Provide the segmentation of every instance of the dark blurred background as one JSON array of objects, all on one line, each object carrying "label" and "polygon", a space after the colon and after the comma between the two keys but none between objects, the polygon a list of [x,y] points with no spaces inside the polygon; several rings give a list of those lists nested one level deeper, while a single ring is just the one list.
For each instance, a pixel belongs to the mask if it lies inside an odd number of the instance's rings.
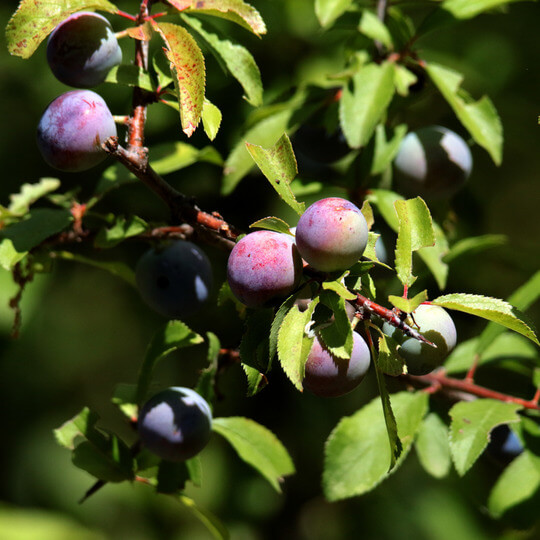
[{"label": "dark blurred background", "polygon": [[[69,452],[56,445],[51,431],[87,405],[99,413],[105,427],[116,430],[131,443],[133,435],[109,400],[116,383],[134,383],[150,337],[165,322],[143,305],[134,289],[103,271],[64,261],[56,264],[51,274],[37,276],[24,294],[22,334],[18,340],[9,338],[13,315],[6,303],[16,290],[9,274],[0,270],[0,407],[3,424],[0,455],[0,539],[68,539],[193,540],[211,538],[210,533],[175,501],[140,485],[109,485],[82,505],[76,503],[93,481],[90,476],[71,465]],[[273,429],[292,454],[298,473],[286,481],[281,497],[216,436],[203,453],[204,481],[202,489],[187,489],[199,504],[222,517],[235,539],[297,538],[303,540],[364,538],[371,539],[466,540],[540,538],[538,531],[512,532],[510,523],[491,521],[485,508],[488,493],[503,467],[483,457],[462,480],[453,472],[447,480],[436,481],[423,472],[413,451],[402,468],[371,494],[332,505],[323,500],[320,483],[324,442],[341,416],[351,414],[377,394],[373,373],[357,392],[330,402],[298,393],[277,369],[270,376],[270,386],[254,398],[245,398],[245,379],[241,367],[233,367],[222,376],[216,416],[245,415]],[[468,292],[506,298],[540,267],[538,210],[540,202],[539,103],[538,4],[518,2],[505,14],[486,15],[438,30],[418,42],[423,54],[464,72],[466,89],[476,98],[489,94],[501,116],[505,137],[503,165],[495,167],[481,147],[473,146],[474,170],[467,187],[451,201],[457,238],[485,234],[507,234],[508,243],[452,265],[447,292]],[[80,175],[66,174],[47,168],[35,145],[36,124],[48,102],[68,89],[54,79],[46,63],[43,44],[30,60],[8,56],[4,38],[0,53],[1,182],[0,205],[22,184],[50,176],[62,179],[62,192],[80,186],[81,201],[90,195],[107,164]],[[323,33],[314,15],[312,0],[253,0],[270,29],[262,41],[229,24],[222,26],[252,51],[260,67],[266,91],[276,94],[299,81],[314,79],[344,63],[339,31]],[[220,198],[221,169],[207,164],[198,164],[169,176],[168,180],[185,193],[196,196],[204,209],[217,210],[242,229],[266,214],[292,218],[262,176],[247,176],[232,196]],[[208,56],[207,96],[223,111],[223,125],[214,145],[225,157],[238,138],[250,108],[241,97],[241,87]],[[136,183],[113,192],[96,208],[102,212],[133,213],[154,221],[167,220],[166,208]],[[174,353],[159,366],[155,378],[163,385],[193,385],[207,353],[202,346]],[[466,136],[447,105],[428,90],[405,112],[404,119],[412,129],[427,124],[442,124]],[[243,327],[230,306],[210,309],[186,322],[196,331],[218,333],[224,346],[237,346]],[[147,145],[184,138],[176,112],[156,104],[149,111]],[[131,90],[103,85],[98,88],[115,115],[128,113]],[[101,260],[120,258],[132,266],[147,246],[129,241],[114,251],[95,254]],[[460,341],[472,337],[484,327],[483,321],[457,315]],[[209,247],[218,286],[223,282],[226,254]],[[0,19],[5,26],[18,2],[8,0],[0,5]],[[209,143],[200,129],[191,142],[199,148]],[[125,11],[136,11],[136,1],[117,2]],[[500,370],[489,381],[501,386],[506,374]],[[109,17],[116,31],[125,27],[124,19]],[[130,43],[123,43],[125,62],[131,58]],[[528,314],[539,322],[538,304]],[[426,281],[432,297],[438,294],[435,285]]]}]

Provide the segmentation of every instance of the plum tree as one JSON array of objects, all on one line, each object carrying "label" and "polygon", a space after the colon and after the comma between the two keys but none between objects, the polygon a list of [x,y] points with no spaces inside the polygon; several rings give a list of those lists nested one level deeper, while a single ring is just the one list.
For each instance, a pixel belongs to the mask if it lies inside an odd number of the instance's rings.
[{"label": "plum tree", "polygon": [[347,269],[359,260],[366,247],[368,239],[368,227],[362,212],[352,203],[344,199],[335,197],[318,200],[306,209],[300,218],[296,228],[296,243],[301,256],[315,269],[327,272]]},{"label": "plum tree", "polygon": [[305,376],[303,382],[303,386],[315,395],[322,397],[339,397],[351,391],[360,384],[368,370],[370,363],[370,352],[367,343],[357,332],[353,332],[353,347],[350,359],[344,359],[333,356],[330,352],[325,349],[323,344],[317,336],[315,339],[305,365]]},{"label": "plum tree", "polygon": [[179,240],[164,246],[149,249],[139,260],[136,267],[136,282],[141,297],[146,304],[162,315],[168,318],[181,318],[191,315],[200,309],[208,299],[212,283],[212,269],[208,257],[198,246],[190,242]]},{"label": "plum tree", "polygon": [[461,188],[468,178],[472,169],[472,157],[468,146],[462,138],[454,132],[441,126],[428,126],[408,134],[403,140],[394,162],[398,187],[408,196],[419,196],[430,199],[439,199],[452,196]]},{"label": "plum tree", "polygon": [[60,95],[49,104],[39,122],[37,132],[37,141],[38,147],[44,159],[48,164],[57,169],[70,172],[77,172],[89,169],[103,161],[107,156],[101,145],[108,138],[117,134],[116,126],[112,115],[102,97],[90,90],[73,90]]},{"label": "plum tree", "polygon": [[198,454],[207,444],[211,436],[212,414],[209,405],[198,393],[191,389],[183,387],[172,387],[155,395],[146,402],[140,410],[137,427],[139,436],[142,443],[147,449],[161,458],[169,461],[178,462],[187,460]]},{"label": "plum tree", "polygon": [[289,295],[298,285],[302,275],[302,261],[295,244],[292,236],[285,234],[269,231],[257,231],[247,235],[236,244],[229,257],[227,267],[227,278],[231,290],[238,300],[250,308],[263,307],[271,305]]},{"label": "plum tree", "polygon": [[412,337],[405,337],[400,330],[386,322],[383,326],[383,331],[400,343],[399,354],[404,358],[409,373],[413,375],[425,375],[441,365],[456,345],[457,337],[456,329],[452,319],[445,309],[437,305],[421,304],[412,314],[414,321],[418,327],[421,334],[437,346],[435,348]]},{"label": "plum tree", "polygon": [[121,63],[122,59],[122,53],[114,32],[108,20],[99,14],[90,12],[80,12],[71,15],[58,25],[50,35],[47,44],[47,61],[53,73],[59,81],[70,86],[81,88],[93,87],[103,82],[111,68]]}]

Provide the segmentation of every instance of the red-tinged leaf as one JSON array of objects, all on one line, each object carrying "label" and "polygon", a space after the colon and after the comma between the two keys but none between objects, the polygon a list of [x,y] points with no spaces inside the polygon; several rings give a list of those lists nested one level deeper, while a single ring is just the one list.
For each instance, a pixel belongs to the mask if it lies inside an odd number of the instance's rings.
[{"label": "red-tinged leaf", "polygon": [[118,12],[117,6],[106,0],[57,0],[53,2],[40,0],[22,0],[17,10],[8,23],[6,30],[6,39],[9,53],[27,59],[33,54],[40,44],[57,25],[73,13],[84,10],[99,10],[114,13]]},{"label": "red-tinged leaf", "polygon": [[203,13],[227,19],[232,21],[240,25],[257,35],[266,34],[266,26],[259,12],[252,6],[246,3],[242,0],[167,0],[169,4],[180,11],[195,12]]},{"label": "red-tinged leaf", "polygon": [[145,22],[145,23],[139,26],[133,27],[126,30],[127,33],[131,38],[142,41],[148,41],[151,39],[153,32],[152,26],[149,22]]},{"label": "red-tinged leaf", "polygon": [[171,69],[174,79],[180,107],[180,113],[182,128],[185,134],[189,137],[193,134],[201,118],[204,103],[205,83],[205,67],[203,54],[192,36],[181,26],[169,23],[154,23],[154,27],[161,35],[166,45],[165,53],[171,64]]}]

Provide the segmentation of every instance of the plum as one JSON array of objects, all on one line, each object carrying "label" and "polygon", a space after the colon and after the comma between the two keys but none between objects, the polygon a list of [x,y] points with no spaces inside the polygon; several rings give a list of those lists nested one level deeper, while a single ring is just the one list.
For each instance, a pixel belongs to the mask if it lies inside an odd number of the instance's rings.
[{"label": "plum", "polygon": [[339,397],[351,391],[358,386],[367,373],[370,363],[370,350],[365,341],[357,332],[353,332],[353,348],[350,360],[334,357],[328,352],[317,336],[314,340],[312,347],[305,365],[305,376],[303,382],[303,386],[315,395],[322,397]]},{"label": "plum", "polygon": [[450,315],[441,306],[426,304],[421,304],[412,314],[421,334],[438,347],[435,348],[412,337],[404,336],[400,330],[387,323],[383,324],[383,332],[392,337],[400,344],[398,352],[406,362],[408,373],[415,375],[425,375],[440,366],[456,345],[457,337],[455,325]]},{"label": "plum", "polygon": [[347,269],[357,262],[365,250],[368,239],[368,227],[362,212],[352,203],[344,199],[335,197],[320,200],[309,206],[299,220],[296,229],[296,243],[302,258],[317,270],[328,272]]},{"label": "plum", "polygon": [[302,273],[302,261],[295,244],[292,236],[286,234],[261,230],[249,234],[242,238],[234,247],[229,257],[227,267],[227,279],[232,292],[238,300],[248,307],[257,308],[270,306],[289,295],[298,286]]},{"label": "plum", "polygon": [[78,88],[87,88],[95,86],[103,82],[111,68],[122,63],[122,53],[114,32],[108,20],[99,14],[91,12],[79,12],[71,15],[59,24],[50,35],[47,44],[47,60],[53,73],[60,82]]},{"label": "plum", "polygon": [[107,156],[101,145],[108,138],[117,134],[115,122],[103,98],[91,90],[73,90],[60,95],[49,104],[39,122],[37,132],[37,141],[38,147],[45,161],[51,166],[62,171],[77,172],[89,169],[103,161]]},{"label": "plum", "polygon": [[140,410],[137,427],[141,442],[147,449],[159,457],[167,461],[180,462],[191,458],[198,454],[207,444],[211,436],[212,414],[209,405],[197,392],[185,387],[172,387],[156,394],[145,403]]},{"label": "plum", "polygon": [[212,284],[212,270],[208,257],[199,247],[188,241],[179,240],[162,246],[148,250],[139,260],[136,267],[136,281],[139,292],[144,302],[150,307],[165,317],[175,319],[189,316],[195,313],[204,305],[208,298]]},{"label": "plum", "polygon": [[453,195],[464,185],[472,170],[472,157],[468,146],[464,140],[454,132],[441,126],[429,126],[410,133],[404,138],[394,162],[396,174],[396,182],[400,190],[408,196],[419,196],[429,199],[440,199],[447,198]]}]

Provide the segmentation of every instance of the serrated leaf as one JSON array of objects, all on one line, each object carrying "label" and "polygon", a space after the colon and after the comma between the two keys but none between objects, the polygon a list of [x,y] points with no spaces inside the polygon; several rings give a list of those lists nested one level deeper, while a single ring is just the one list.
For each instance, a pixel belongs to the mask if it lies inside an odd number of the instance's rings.
[{"label": "serrated leaf", "polygon": [[155,88],[149,73],[138,67],[133,65],[119,65],[113,67],[109,72],[104,82],[108,83],[141,88],[150,92],[155,92]]},{"label": "serrated leaf", "polygon": [[272,363],[278,350],[278,337],[280,329],[284,319],[295,303],[295,296],[293,295],[284,301],[276,312],[271,326],[269,338],[269,362]]},{"label": "serrated leaf", "polygon": [[394,339],[384,334],[379,337],[378,366],[381,372],[391,376],[396,377],[402,374],[404,370],[404,360],[397,352],[399,345]]},{"label": "serrated leaf", "polygon": [[347,288],[341,281],[342,277],[334,281],[326,281],[322,283],[322,289],[328,291],[332,291],[340,297],[345,300],[356,300],[356,295],[350,292]]},{"label": "serrated leaf", "polygon": [[222,189],[222,194],[227,195],[231,193],[240,181],[254,166],[253,160],[246,147],[245,141],[264,147],[270,147],[274,146],[286,129],[293,112],[291,109],[284,109],[264,119],[255,125],[242,136],[242,140],[232,151],[228,157],[225,164],[224,175]]},{"label": "serrated leaf", "polygon": [[437,414],[431,413],[426,416],[418,433],[417,439],[415,443],[415,448],[420,462],[424,469],[431,475],[436,478],[443,478],[447,476],[450,471],[451,465],[451,458],[449,444],[448,428]]},{"label": "serrated leaf", "polygon": [[99,432],[96,432],[95,426],[100,417],[96,413],[85,407],[81,412],[71,419],[67,421],[61,426],[53,431],[56,441],[62,446],[71,450],[75,448],[75,440],[79,437],[90,438],[94,440],[96,436],[103,439],[103,435]]},{"label": "serrated leaf", "polygon": [[342,97],[339,103],[339,112],[340,124],[346,139],[351,148],[359,148],[365,146],[371,138],[376,126],[384,115],[394,93],[394,66],[387,61],[380,65],[371,63],[361,68],[352,78],[352,90],[348,86],[344,87]]},{"label": "serrated leaf", "polygon": [[282,199],[287,204],[300,215],[305,211],[305,204],[297,201],[289,185],[298,173],[296,160],[291,143],[285,132],[272,148],[266,148],[246,142],[246,147],[249,153],[261,171]]},{"label": "serrated leaf", "polygon": [[358,29],[359,31],[368,37],[383,44],[388,49],[393,49],[393,43],[391,35],[388,29],[375,13],[364,9]]},{"label": "serrated leaf", "polygon": [[266,26],[259,12],[252,6],[241,0],[165,0],[171,5],[181,11],[199,13],[220,17],[230,20],[240,25],[257,35],[266,34]]},{"label": "serrated leaf", "polygon": [[405,124],[401,124],[396,127],[392,138],[387,141],[386,137],[385,128],[382,124],[378,124],[375,130],[375,143],[374,154],[371,167],[371,174],[374,175],[382,174],[390,165],[398,152],[402,141],[407,132],[407,127]]},{"label": "serrated leaf", "polygon": [[490,494],[488,502],[488,508],[493,517],[499,518],[507,511],[532,497],[540,488],[540,457],[535,455],[527,451],[525,451],[512,461],[499,477]]},{"label": "serrated leaf", "polygon": [[351,325],[345,306],[345,299],[339,296],[331,289],[326,289],[320,296],[320,302],[330,308],[334,316],[333,322],[329,325],[318,329],[318,335],[324,344],[326,349],[332,355],[338,358],[346,359],[350,359],[353,347],[353,331]]},{"label": "serrated leaf", "polygon": [[443,258],[445,263],[450,263],[461,257],[473,255],[488,249],[506,244],[509,238],[505,235],[491,234],[474,237],[466,238],[457,242],[450,248],[448,252]]},{"label": "serrated leaf", "polygon": [[408,313],[412,313],[419,305],[427,300],[427,291],[425,290],[415,295],[412,299],[390,295],[388,299],[395,307],[401,311]]},{"label": "serrated leaf", "polygon": [[448,103],[452,108],[460,121],[478,144],[487,150],[496,165],[500,165],[502,158],[503,134],[501,121],[491,100],[486,95],[475,103],[469,95],[460,88],[463,78],[461,74],[438,64],[428,63],[425,68],[430,77]]},{"label": "serrated leaf", "polygon": [[403,285],[409,287],[413,284],[416,278],[412,273],[412,253],[422,248],[435,244],[435,238],[430,213],[424,201],[419,197],[403,201],[399,200],[395,202],[395,209],[398,216],[399,223],[398,236],[396,244],[396,269],[397,275]]},{"label": "serrated leaf", "polygon": [[523,408],[515,403],[505,403],[492,399],[478,399],[471,402],[459,402],[450,409],[449,414],[452,419],[450,427],[450,450],[457,472],[462,476],[468,471],[484,450],[489,440],[489,434],[493,428],[499,425],[520,421],[517,412]]},{"label": "serrated leaf", "polygon": [[320,299],[316,298],[309,305],[307,311],[301,312],[296,305],[290,309],[285,316],[278,332],[277,347],[278,357],[284,372],[298,390],[303,391],[302,381],[305,375],[305,364],[313,342],[314,336],[306,334],[306,327],[310,321],[314,310]]},{"label": "serrated leaf", "polygon": [[201,118],[205,94],[205,67],[204,58],[200,49],[194,39],[184,27],[170,23],[154,23],[154,27],[160,34],[166,46],[165,54],[170,62],[180,109],[180,115],[183,132],[189,137],[193,134]]},{"label": "serrated leaf", "polygon": [[[387,477],[391,461],[391,453],[380,399],[377,397],[352,416],[343,418],[331,434],[326,444],[323,478],[323,490],[326,498],[331,502],[363,494],[371,490]],[[427,410],[428,396],[422,392],[412,393],[402,392],[391,396],[392,407],[396,418],[399,437],[403,445],[403,451],[395,469],[403,460],[409,451],[415,435]]]},{"label": "serrated leaf", "polygon": [[211,409],[213,409],[213,403],[215,399],[215,391],[216,377],[218,370],[218,363],[221,347],[219,338],[213,332],[207,332],[206,335],[208,343],[208,349],[207,356],[208,366],[202,370],[195,388],[195,391],[203,397],[208,403]]},{"label": "serrated leaf", "polygon": [[117,245],[127,239],[138,235],[149,229],[148,225],[143,219],[136,216],[131,216],[127,218],[118,215],[112,227],[101,229],[98,233],[93,244],[98,248],[111,248]]},{"label": "serrated leaf", "polygon": [[374,223],[374,217],[373,210],[370,204],[367,200],[364,200],[364,201],[360,210],[361,210],[362,214],[366,220],[367,225],[368,227],[368,231],[371,231],[371,229]]},{"label": "serrated leaf", "polygon": [[259,228],[277,232],[285,234],[292,235],[289,225],[284,221],[279,218],[275,217],[268,217],[259,220],[250,225],[250,228]]},{"label": "serrated leaf", "polygon": [[30,206],[45,195],[57,190],[60,186],[60,180],[53,178],[41,178],[39,182],[34,184],[30,184],[26,183],[21,186],[19,193],[10,195],[10,203],[8,207],[9,212],[14,215],[21,216],[28,212]]},{"label": "serrated leaf", "polygon": [[227,529],[219,519],[219,518],[207,510],[197,506],[195,502],[190,498],[184,495],[179,495],[178,498],[185,508],[186,508],[196,517],[200,520],[213,536],[217,540],[229,540],[230,536]]},{"label": "serrated leaf", "polygon": [[132,38],[141,41],[148,41],[152,38],[153,30],[152,26],[150,22],[147,21],[142,24],[134,27],[130,27],[126,29],[127,34]]},{"label": "serrated leaf", "polygon": [[99,10],[117,14],[119,8],[106,0],[59,0],[45,2],[41,0],[22,0],[19,6],[6,27],[6,39],[10,54],[24,58],[28,58],[33,54],[40,44],[57,25],[73,13],[85,10]]},{"label": "serrated leaf", "polygon": [[268,381],[265,375],[261,373],[256,369],[246,364],[242,364],[242,368],[246,375],[248,386],[247,397],[252,397],[264,388],[268,383]]},{"label": "serrated leaf", "polygon": [[510,304],[502,300],[478,295],[458,293],[439,297],[433,300],[431,303],[450,309],[461,311],[490,320],[517,332],[523,335],[537,344],[540,345],[533,325],[527,319],[524,314]]},{"label": "serrated leaf", "polygon": [[203,128],[206,134],[211,141],[213,141],[217,135],[221,124],[222,119],[222,115],[220,109],[209,101],[207,98],[205,98],[202,113]]},{"label": "serrated leaf", "polygon": [[25,257],[30,250],[36,247],[48,238],[60,232],[70,226],[73,219],[69,211],[61,209],[53,209],[39,208],[41,209],[30,210],[22,220],[0,230],[0,266],[7,270],[11,270],[15,265]]},{"label": "serrated leaf", "polygon": [[198,334],[194,332],[186,325],[182,321],[174,320],[169,322],[155,333],[147,349],[144,361],[139,374],[137,386],[136,401],[139,405],[146,399],[153,369],[159,361],[172,352],[179,349],[199,344],[203,342],[203,338]]},{"label": "serrated leaf", "polygon": [[409,95],[409,88],[418,81],[418,77],[412,72],[400,64],[395,64],[395,75],[394,80],[397,93],[402,96],[405,97]]},{"label": "serrated leaf", "polygon": [[422,248],[417,252],[435,279],[440,290],[443,290],[446,286],[448,274],[448,265],[444,260],[445,255],[448,253],[448,242],[442,228],[433,220],[432,224],[435,237],[435,243],[433,246]]},{"label": "serrated leaf", "polygon": [[239,417],[215,418],[211,429],[224,437],[233,446],[240,458],[253,467],[272,485],[277,492],[281,492],[280,484],[285,476],[292,475],[295,471],[294,465],[287,451],[280,441],[270,430],[248,418]]},{"label": "serrated leaf", "polygon": [[212,51],[216,56],[218,61],[222,62],[228,71],[241,85],[244,90],[246,100],[252,105],[257,107],[262,105],[263,90],[260,72],[258,67],[251,53],[244,47],[234,43],[229,40],[220,38],[217,34],[206,31],[203,27],[200,21],[194,18],[184,16],[183,19],[194,29],[199,33],[210,46]]},{"label": "serrated leaf", "polygon": [[330,25],[346,11],[352,4],[354,0],[315,0],[315,13],[322,27]]},{"label": "serrated leaf", "polygon": [[442,3],[441,8],[449,12],[455,17],[459,19],[467,19],[472,18],[488,10],[504,5],[516,2],[522,0],[446,0]]},{"label": "serrated leaf", "polygon": [[[508,299],[508,303],[523,312],[540,297],[540,271],[537,271],[530,279],[515,291]],[[505,330],[499,325],[494,323],[489,323],[480,336],[476,352],[481,355],[488,346],[494,341],[496,337]]]}]

